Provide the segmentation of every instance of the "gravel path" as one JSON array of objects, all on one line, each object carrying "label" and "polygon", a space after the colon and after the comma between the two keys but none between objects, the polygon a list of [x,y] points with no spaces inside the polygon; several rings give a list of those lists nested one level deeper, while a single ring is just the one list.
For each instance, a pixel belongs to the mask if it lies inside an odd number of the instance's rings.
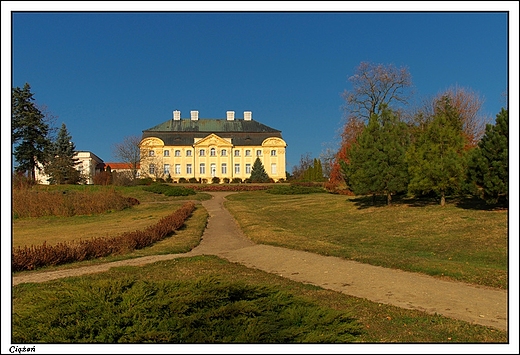
[{"label": "gravel path", "polygon": [[224,199],[228,192],[215,192],[212,199],[202,202],[209,214],[209,220],[200,245],[188,253],[150,256],[87,267],[40,273],[33,273],[13,277],[13,285],[29,282],[43,282],[59,278],[107,271],[111,268],[126,265],[138,266],[159,261],[198,255],[216,255],[233,262],[288,278],[295,281],[311,284],[375,302],[393,305],[402,308],[420,310],[432,314],[436,313],[441,315],[507,331],[507,291],[455,282],[447,281],[420,274],[368,265],[335,257],[323,256],[306,252],[266,245],[255,244],[243,235],[237,223],[223,205]]}]

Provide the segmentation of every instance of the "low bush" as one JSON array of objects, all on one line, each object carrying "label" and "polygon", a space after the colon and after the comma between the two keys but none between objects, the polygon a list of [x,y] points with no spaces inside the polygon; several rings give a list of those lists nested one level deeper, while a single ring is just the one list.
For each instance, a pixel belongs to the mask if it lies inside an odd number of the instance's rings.
[{"label": "low bush", "polygon": [[200,277],[191,280],[177,281],[134,280],[130,278],[91,280],[84,282],[74,280],[65,287],[48,292],[47,298],[16,311],[13,316],[13,341],[17,343],[199,343],[211,344],[220,343],[354,343],[363,332],[362,325],[348,313],[318,304],[273,286],[251,285],[245,282],[223,280],[205,277]]},{"label": "low bush", "polygon": [[32,270],[46,266],[52,266],[102,257],[114,254],[120,254],[130,252],[137,249],[141,249],[163,239],[181,227],[195,209],[194,202],[186,202],[183,206],[170,215],[163,218],[157,223],[142,230],[137,230],[133,232],[128,232],[111,238],[101,237],[88,240],[80,240],[79,242],[59,243],[51,247],[45,243],[43,245],[12,249],[12,271]]},{"label": "low bush", "polygon": [[152,185],[144,187],[143,188],[144,191],[152,192],[154,193],[163,194],[167,196],[187,196],[197,194],[193,189],[182,186],[172,186],[164,184],[152,184]]}]

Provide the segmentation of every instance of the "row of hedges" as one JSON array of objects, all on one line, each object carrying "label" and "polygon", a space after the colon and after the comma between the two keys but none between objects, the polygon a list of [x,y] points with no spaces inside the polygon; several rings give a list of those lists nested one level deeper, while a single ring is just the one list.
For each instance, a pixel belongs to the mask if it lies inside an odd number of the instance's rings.
[{"label": "row of hedges", "polygon": [[266,190],[270,188],[270,185],[251,185],[235,184],[213,185],[208,185],[203,184],[199,185],[193,185],[188,187],[198,191],[207,192],[230,191],[234,192],[251,191],[255,191]]},{"label": "row of hedges", "polygon": [[35,246],[13,249],[12,256],[12,271],[33,270],[45,266],[53,266],[73,262],[82,261],[115,254],[121,254],[130,252],[134,250],[141,249],[163,239],[181,227],[195,209],[195,204],[191,201],[186,203],[172,214],[161,219],[157,224],[150,226],[143,230],[137,230],[133,232],[127,232],[111,238],[105,237],[94,238],[89,240],[80,240],[79,242],[59,243],[53,246],[49,246],[45,243],[39,246]]}]

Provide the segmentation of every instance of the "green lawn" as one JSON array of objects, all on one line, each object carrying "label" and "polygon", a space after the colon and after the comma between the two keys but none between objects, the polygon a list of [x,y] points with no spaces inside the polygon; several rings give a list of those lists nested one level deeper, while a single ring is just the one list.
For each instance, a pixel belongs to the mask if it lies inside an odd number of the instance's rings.
[{"label": "green lawn", "polygon": [[228,262],[213,256],[201,256],[160,262],[139,267],[119,267],[103,273],[63,279],[39,284],[23,284],[13,287],[13,342],[32,343],[276,343],[506,343],[508,339],[505,332],[439,316],[376,303],[310,285],[295,282],[281,277]]},{"label": "green lawn", "polygon": [[[376,303],[293,281],[209,256],[191,258],[182,258],[143,266],[112,269],[108,272],[35,284],[22,284],[13,287],[13,341],[22,343],[89,342],[100,343],[124,342],[179,343],[189,339],[195,343],[213,342],[240,343],[270,342],[434,343],[508,343],[508,333],[426,313]],[[263,192],[248,192],[230,195],[225,205],[237,218],[245,232],[253,241],[343,257],[373,264],[426,273],[496,287],[507,288],[507,211],[468,209],[449,203],[444,209],[435,204],[399,203],[391,207],[366,205],[364,200],[329,194],[295,195],[274,195]],[[86,223],[86,230],[106,231],[117,225],[121,228],[136,227],[137,223],[152,224],[154,219],[180,206],[185,199],[148,193],[136,188],[121,189],[124,195],[138,198],[142,204],[127,210],[93,216],[53,218],[18,219],[12,222],[16,228],[12,240],[17,243],[24,233],[33,233],[34,242],[65,232],[71,240],[85,237],[77,228]],[[184,227],[171,236],[149,247],[127,254],[44,269],[54,270],[156,254],[181,253],[190,250],[199,243],[208,217],[207,211],[199,205]],[[196,199],[208,199],[208,194],[197,194]]]},{"label": "green lawn", "polygon": [[372,206],[367,200],[329,194],[291,195],[275,195],[262,192],[248,192],[228,196],[226,206],[238,221],[245,234],[257,243],[269,244],[335,256],[380,266],[422,273],[492,287],[507,289],[508,245],[508,231],[507,210],[491,210],[463,207],[453,202],[442,208],[437,204],[414,200],[399,200],[392,206],[380,205]]}]

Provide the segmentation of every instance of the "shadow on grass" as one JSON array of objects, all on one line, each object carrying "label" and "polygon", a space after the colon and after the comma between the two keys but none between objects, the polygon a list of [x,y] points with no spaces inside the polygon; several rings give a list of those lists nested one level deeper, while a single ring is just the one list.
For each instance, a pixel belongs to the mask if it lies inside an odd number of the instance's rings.
[{"label": "shadow on grass", "polygon": [[[454,205],[459,208],[463,209],[488,211],[497,210],[502,210],[508,208],[507,204],[502,201],[496,204],[489,204],[482,200],[476,197],[448,197],[445,203]],[[424,207],[431,206],[440,205],[440,199],[430,196],[415,198],[411,198],[404,195],[398,195],[396,196],[392,196],[392,206]],[[375,207],[388,207],[386,196],[379,195],[374,197],[370,196],[361,196],[349,199],[359,209],[363,209]]]}]

